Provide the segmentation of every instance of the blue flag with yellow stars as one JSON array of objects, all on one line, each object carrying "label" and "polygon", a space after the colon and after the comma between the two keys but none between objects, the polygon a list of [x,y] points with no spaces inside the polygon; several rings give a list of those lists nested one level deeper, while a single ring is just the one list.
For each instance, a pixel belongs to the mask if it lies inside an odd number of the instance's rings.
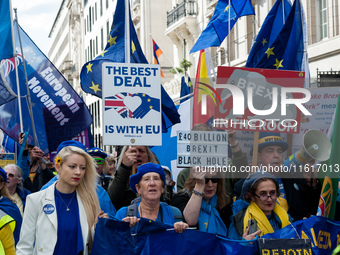
[{"label": "blue flag with yellow stars", "polygon": [[[252,48],[247,62],[246,67],[264,68],[271,69],[287,70],[308,71],[305,62],[306,49],[304,41],[303,9],[300,0],[295,0],[293,5],[284,24],[279,26],[280,18],[275,22],[272,17],[273,13],[269,13],[267,17],[268,21],[264,23],[258,36]],[[282,6],[281,4],[282,0],[277,0],[276,4],[277,10],[276,15],[281,15],[281,25],[282,23]],[[267,33],[270,32],[277,33],[276,37]],[[284,6],[288,6],[288,1],[285,1]]]},{"label": "blue flag with yellow stars", "polygon": [[246,67],[257,67],[258,62],[260,61],[263,56],[268,54],[270,55],[272,54],[271,49],[269,46],[273,44],[279,33],[282,29],[284,24],[286,21],[291,10],[291,4],[289,0],[277,0],[265,19],[257,36],[250,51],[246,65]]},{"label": "blue flag with yellow stars", "polygon": [[[100,98],[102,98],[102,62],[110,62],[125,63],[125,0],[118,0],[111,30],[107,44],[103,52],[94,59],[86,63],[82,68],[80,76],[82,89],[87,93],[91,94]],[[179,114],[172,100],[161,85],[162,119],[162,131],[166,132],[167,128],[175,124],[180,122]],[[141,49],[133,23],[131,19],[131,14],[129,14],[130,32],[130,38],[131,42],[130,46],[131,52],[131,63],[148,63]]]},{"label": "blue flag with yellow stars", "polygon": [[230,14],[230,31],[237,21],[238,18],[243,16],[250,15],[254,15],[255,13],[252,5],[251,0],[230,0],[230,5],[228,0],[219,0],[217,4],[213,15],[210,21],[207,26],[202,33],[191,50],[190,54],[201,50],[207,48],[220,45],[228,34],[229,32],[228,26],[229,20],[229,12]]},{"label": "blue flag with yellow stars", "polygon": [[[28,86],[32,108],[35,130],[38,140],[37,146],[45,153],[51,152],[56,149],[61,142],[67,140],[71,139],[89,127],[92,123],[92,117],[86,105],[73,88],[58,70],[40,50],[20,26],[18,31],[17,24],[14,25],[15,44],[19,46],[19,32],[24,51],[22,53],[20,47],[17,48],[18,66],[14,65],[14,58],[3,59],[1,71],[4,75],[4,79],[15,94],[18,93],[17,87],[16,70],[17,68],[19,85],[23,128],[25,132],[28,132],[28,144],[34,144],[33,140],[34,134],[28,106],[28,98],[27,86]],[[0,106],[0,129],[15,141],[19,141],[20,125],[20,118],[18,104],[18,98],[15,99],[5,104]],[[25,71],[27,75],[28,85],[26,86]],[[24,69],[23,62],[25,60],[26,70]]]}]

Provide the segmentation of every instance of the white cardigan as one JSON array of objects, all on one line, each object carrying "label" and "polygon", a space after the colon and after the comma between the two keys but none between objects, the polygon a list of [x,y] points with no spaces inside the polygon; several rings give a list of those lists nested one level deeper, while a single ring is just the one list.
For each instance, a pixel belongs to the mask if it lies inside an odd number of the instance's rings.
[{"label": "white cardigan", "polygon": [[[44,190],[31,194],[27,196],[21,231],[20,235],[20,239],[16,247],[16,255],[47,254],[53,254],[55,246],[57,242],[57,216],[54,193],[55,183]],[[88,224],[84,206],[77,192],[77,199],[79,211],[79,216],[83,240],[84,252],[83,254],[88,255]]]}]

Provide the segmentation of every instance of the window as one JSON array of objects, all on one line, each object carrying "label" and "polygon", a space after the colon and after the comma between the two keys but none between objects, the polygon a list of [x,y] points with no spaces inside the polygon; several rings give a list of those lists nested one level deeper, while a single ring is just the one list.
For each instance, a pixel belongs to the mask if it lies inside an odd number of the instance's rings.
[{"label": "window", "polygon": [[88,62],[87,51],[87,49],[85,49],[85,62]]},{"label": "window", "polygon": [[92,46],[92,38],[90,41],[90,49],[89,58],[91,61],[92,57],[92,51],[93,53]]},{"label": "window", "polygon": [[320,31],[319,29],[320,36],[320,40],[324,39],[324,38],[328,37],[328,30],[327,13],[327,0],[319,0],[319,18],[320,26],[319,24]]},{"label": "window", "polygon": [[104,49],[104,35],[103,26],[101,29],[101,51],[105,50]]},{"label": "window", "polygon": [[103,14],[103,2],[102,1],[104,0],[100,0],[100,16],[104,15]]},{"label": "window", "polygon": [[85,31],[84,32],[86,36],[86,27],[87,29],[86,23],[86,19],[84,19],[84,29]]},{"label": "window", "polygon": [[109,5],[109,1],[107,0],[106,1],[106,9],[108,9]]},{"label": "window", "polygon": [[98,55],[98,36],[96,36],[96,55]]},{"label": "window", "polygon": [[95,18],[94,11],[94,7],[92,7],[92,24],[94,24]]},{"label": "window", "polygon": [[95,3],[95,19],[97,22],[97,3]]},{"label": "window", "polygon": [[92,18],[91,11],[91,7],[89,7],[89,29],[91,33],[92,27],[92,19],[91,16]]},{"label": "window", "polygon": [[98,116],[97,114],[98,120],[97,119],[98,122],[98,127],[100,127],[100,100],[98,100],[97,103],[97,110],[98,108],[97,112],[98,110]]},{"label": "window", "polygon": [[108,19],[106,23],[107,31],[107,38],[109,38],[110,32],[110,28],[109,21]]}]

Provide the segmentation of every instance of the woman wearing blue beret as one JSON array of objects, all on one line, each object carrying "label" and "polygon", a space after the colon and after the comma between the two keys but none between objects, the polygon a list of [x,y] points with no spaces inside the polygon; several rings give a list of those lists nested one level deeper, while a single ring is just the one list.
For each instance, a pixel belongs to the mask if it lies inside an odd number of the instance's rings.
[{"label": "woman wearing blue beret", "polygon": [[181,233],[188,227],[188,224],[182,222],[181,212],[176,208],[160,202],[161,195],[164,193],[165,179],[165,174],[163,169],[160,165],[152,163],[147,163],[138,167],[138,172],[130,177],[129,182],[131,189],[141,197],[141,201],[137,203],[135,214],[128,214],[128,207],[123,207],[116,213],[116,218],[130,223],[130,227],[132,227],[143,218],[149,219],[155,221],[164,222],[162,223],[173,225],[176,232]]}]

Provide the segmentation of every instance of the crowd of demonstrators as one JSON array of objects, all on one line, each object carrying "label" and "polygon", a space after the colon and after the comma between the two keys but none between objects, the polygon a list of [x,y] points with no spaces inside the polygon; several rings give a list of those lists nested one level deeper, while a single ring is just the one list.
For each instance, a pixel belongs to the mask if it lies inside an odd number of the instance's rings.
[{"label": "crowd of demonstrators", "polygon": [[84,149],[81,143],[74,141],[66,141],[59,145],[56,158],[56,167],[59,177],[58,181],[46,189],[32,194],[27,197],[27,202],[21,232],[20,240],[17,246],[17,254],[37,254],[38,252],[50,254],[87,254],[87,249],[91,248],[92,244],[92,239],[91,230],[94,225],[98,217],[103,215],[100,208],[96,190],[98,175],[95,168],[95,163],[92,158]]},{"label": "crowd of demonstrators", "polygon": [[[292,220],[284,208],[281,207],[277,202],[277,200],[280,195],[280,190],[278,181],[276,177],[268,173],[257,172],[250,175],[243,183],[241,199],[236,200],[233,205],[233,211],[232,222],[229,228],[228,236],[233,239],[241,239],[250,240],[254,239],[257,235],[261,236],[278,230],[290,224]],[[255,220],[258,230],[254,232],[250,233],[249,220]]]},{"label": "crowd of demonstrators", "polygon": [[31,193],[31,192],[24,188],[22,184],[22,175],[23,175],[22,171],[18,165],[13,164],[9,164],[4,167],[4,169],[7,175],[7,181],[6,183],[9,193],[15,201],[21,213],[22,216],[23,214],[26,202],[26,199],[27,195]]},{"label": "crowd of demonstrators", "polygon": [[216,172],[212,173],[199,172],[194,168],[192,168],[191,175],[184,184],[184,189],[178,192],[173,198],[172,205],[178,207],[183,214],[185,221],[191,226],[195,226],[201,231],[223,235],[227,235],[227,226],[229,226],[229,221],[231,214],[231,206],[229,203],[229,198],[225,192],[224,185],[224,179],[221,174]]},{"label": "crowd of demonstrators", "polygon": [[[96,147],[88,149],[82,144],[73,140],[61,142],[57,150],[56,163],[52,163],[39,148],[29,145],[24,146],[22,160],[15,165],[7,165],[4,169],[0,169],[0,217],[6,217],[7,223],[0,226],[0,233],[13,231],[13,238],[18,254],[33,254],[41,252],[51,254],[87,254],[91,250],[97,218],[113,218],[127,222],[132,228],[143,218],[172,225],[176,232],[181,233],[190,226],[200,231],[223,235],[233,239],[242,239],[249,240],[280,229],[295,221],[316,214],[321,189],[321,185],[314,176],[303,174],[283,178],[278,171],[267,173],[270,166],[279,168],[284,162],[283,153],[288,149],[288,143],[283,140],[279,133],[260,132],[258,146],[258,166],[256,172],[241,178],[230,173],[209,172],[199,167],[185,168],[179,174],[175,182],[172,178],[172,172],[169,166],[162,166],[148,146],[124,146],[117,158],[117,164],[115,157]],[[228,130],[229,147],[228,164],[235,166],[237,170],[248,165],[247,158],[238,145],[234,131]],[[0,255],[2,247],[10,253],[13,248],[12,239],[2,240],[0,237]],[[257,222],[257,229],[249,233],[249,220]],[[210,127],[201,124],[192,129],[211,131]],[[313,160],[303,167],[314,165]],[[173,189],[177,183],[177,192]],[[53,168],[57,173],[53,174]]]},{"label": "crowd of demonstrators", "polygon": [[17,244],[19,240],[20,231],[22,223],[22,217],[19,209],[15,202],[15,201],[9,193],[6,183],[7,183],[7,175],[5,171],[0,166],[0,210],[4,213],[8,215],[12,218],[13,218],[16,224],[13,233],[15,244]]},{"label": "crowd of demonstrators", "polygon": [[116,170],[114,176],[111,181],[107,190],[108,193],[111,199],[112,203],[117,210],[125,206],[129,206],[131,203],[137,196],[135,192],[133,192],[129,185],[129,181],[130,175],[135,174],[133,171],[137,171],[139,166],[148,162],[155,163],[159,163],[151,151],[148,146],[133,146],[135,147],[124,146],[122,150],[118,161]]},{"label": "crowd of demonstrators", "polygon": [[[289,177],[289,172],[285,178],[280,178],[281,171],[273,171],[272,174],[276,176],[279,186],[280,196],[277,200],[281,207],[285,209],[294,220],[299,220],[316,214],[321,190],[321,185],[317,178],[310,176],[306,176],[299,173],[292,172]],[[259,132],[258,152],[259,170],[260,172],[262,168],[269,172],[272,166],[278,169],[284,164],[283,154],[288,148],[288,143],[283,140],[279,133],[267,132]],[[237,197],[240,197],[242,190],[242,186],[246,178],[244,178],[235,183],[234,192]]]},{"label": "crowd of demonstrators", "polygon": [[151,163],[147,163],[138,167],[138,172],[129,178],[129,184],[132,191],[140,196],[141,200],[136,205],[133,211],[133,205],[120,208],[116,214],[116,218],[129,223],[131,227],[135,226],[137,222],[139,222],[141,217],[155,221],[162,222],[166,224],[173,225],[176,232],[181,233],[188,227],[188,224],[182,221],[182,215],[178,208],[170,206],[165,203],[160,201],[162,193],[164,193],[164,189],[166,181],[165,173],[162,167],[158,164]]}]

